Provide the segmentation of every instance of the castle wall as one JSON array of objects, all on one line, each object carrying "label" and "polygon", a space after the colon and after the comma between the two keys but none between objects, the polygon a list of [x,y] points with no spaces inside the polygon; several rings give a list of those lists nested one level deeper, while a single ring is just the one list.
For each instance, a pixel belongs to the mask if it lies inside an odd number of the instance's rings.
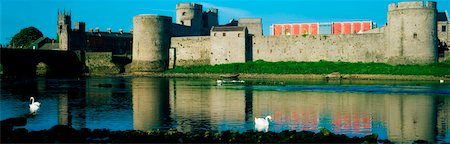
[{"label": "castle wall", "polygon": [[120,68],[115,64],[114,64],[112,60],[113,56],[112,52],[86,52],[85,55],[85,64],[89,72],[89,73],[93,73],[110,74],[115,74],[120,73]]},{"label": "castle wall", "polygon": [[233,63],[241,63],[246,62],[247,58],[247,43],[246,38],[248,33],[246,27],[236,27],[235,26],[236,30],[215,30],[218,28],[214,27],[211,32],[211,52],[210,65],[222,64]]},{"label": "castle wall", "polygon": [[[441,42],[445,42],[449,47],[450,43],[450,30],[449,32],[450,25],[450,21],[443,21],[439,22],[439,20],[437,24],[438,37],[440,41]],[[445,26],[445,31],[443,31],[443,26]]]},{"label": "castle wall", "polygon": [[171,48],[169,51],[169,68],[172,68],[174,64],[177,66],[183,66],[204,65],[208,65],[210,62],[210,58],[211,52],[210,48],[211,46],[210,37],[208,36],[197,36],[195,37],[172,37],[171,40]]},{"label": "castle wall", "polygon": [[261,60],[274,62],[279,61],[318,61],[322,60],[333,61],[362,62],[384,62],[384,53],[386,48],[384,38],[384,34],[355,34],[351,35],[319,35],[297,36],[273,36],[253,37],[253,60]]}]

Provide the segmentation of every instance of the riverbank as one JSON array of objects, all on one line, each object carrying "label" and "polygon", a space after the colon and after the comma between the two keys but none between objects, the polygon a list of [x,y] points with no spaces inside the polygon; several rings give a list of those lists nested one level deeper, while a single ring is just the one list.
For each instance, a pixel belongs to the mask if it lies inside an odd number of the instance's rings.
[{"label": "riverbank", "polygon": [[[342,74],[338,73],[324,74],[255,74],[239,73],[238,78],[243,80],[250,79],[258,79],[265,80],[263,79],[274,80],[328,80],[326,79],[339,80],[339,79],[346,80],[402,80],[407,81],[411,80],[416,81],[438,81],[442,80],[446,81],[450,81],[450,76],[443,76],[421,75],[397,75],[375,74]],[[139,76],[148,77],[171,78],[201,78],[222,79],[224,75],[230,75],[226,73],[182,73],[160,72],[133,72],[131,73],[126,73],[115,75],[113,76]],[[105,76],[109,76],[111,75],[93,74],[89,76],[98,76],[100,77]]]},{"label": "riverbank", "polygon": [[[163,72],[136,72],[119,74],[122,76],[139,76],[158,77],[181,78],[209,78],[218,79],[223,78],[223,75],[234,75],[239,74],[239,79],[267,79],[290,80],[303,80],[338,79],[361,80],[408,80],[431,81],[450,81],[450,59],[444,62],[425,65],[390,65],[382,63],[362,63],[340,62],[318,61],[320,62],[268,62],[259,60],[253,62],[211,65],[179,67]],[[100,75],[92,74],[92,76],[98,76]]]}]

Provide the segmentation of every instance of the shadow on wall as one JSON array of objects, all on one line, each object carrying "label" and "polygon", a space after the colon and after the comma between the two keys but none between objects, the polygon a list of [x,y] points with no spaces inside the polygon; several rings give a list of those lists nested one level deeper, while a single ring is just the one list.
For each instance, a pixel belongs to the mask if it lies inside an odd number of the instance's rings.
[{"label": "shadow on wall", "polygon": [[450,56],[450,48],[448,44],[444,41],[439,40],[438,45],[438,55],[439,61],[437,62],[443,62],[448,61],[450,62],[449,60]]},{"label": "shadow on wall", "polygon": [[245,62],[249,62],[253,61],[253,36],[255,35],[251,34],[248,34],[246,40],[245,39],[246,43],[245,50],[246,51],[245,58]]}]

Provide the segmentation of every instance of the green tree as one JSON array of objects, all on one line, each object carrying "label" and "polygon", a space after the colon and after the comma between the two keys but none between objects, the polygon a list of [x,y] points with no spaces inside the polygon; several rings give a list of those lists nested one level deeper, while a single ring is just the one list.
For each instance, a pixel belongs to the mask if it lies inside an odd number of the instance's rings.
[{"label": "green tree", "polygon": [[32,42],[42,37],[43,37],[43,35],[41,31],[40,31],[36,28],[32,26],[25,28],[20,30],[20,32],[14,35],[11,40],[10,43],[13,47],[20,48],[27,48],[31,47]]}]

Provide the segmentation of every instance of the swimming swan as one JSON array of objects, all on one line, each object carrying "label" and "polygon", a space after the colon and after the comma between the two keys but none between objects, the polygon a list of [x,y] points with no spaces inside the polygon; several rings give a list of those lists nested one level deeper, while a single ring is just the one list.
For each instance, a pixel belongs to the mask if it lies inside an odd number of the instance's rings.
[{"label": "swimming swan", "polygon": [[34,97],[30,97],[30,101],[29,110],[31,114],[35,114],[38,109],[39,109],[40,105],[40,103],[39,102],[35,102]]},{"label": "swimming swan", "polygon": [[258,131],[263,131],[268,132],[269,123],[269,119],[272,120],[271,116],[266,116],[265,120],[264,118],[256,118],[255,116],[255,129]]},{"label": "swimming swan", "polygon": [[255,125],[264,126],[268,126],[269,124],[269,119],[272,120],[272,117],[270,116],[266,116],[264,120],[264,118],[256,118],[255,116]]}]

